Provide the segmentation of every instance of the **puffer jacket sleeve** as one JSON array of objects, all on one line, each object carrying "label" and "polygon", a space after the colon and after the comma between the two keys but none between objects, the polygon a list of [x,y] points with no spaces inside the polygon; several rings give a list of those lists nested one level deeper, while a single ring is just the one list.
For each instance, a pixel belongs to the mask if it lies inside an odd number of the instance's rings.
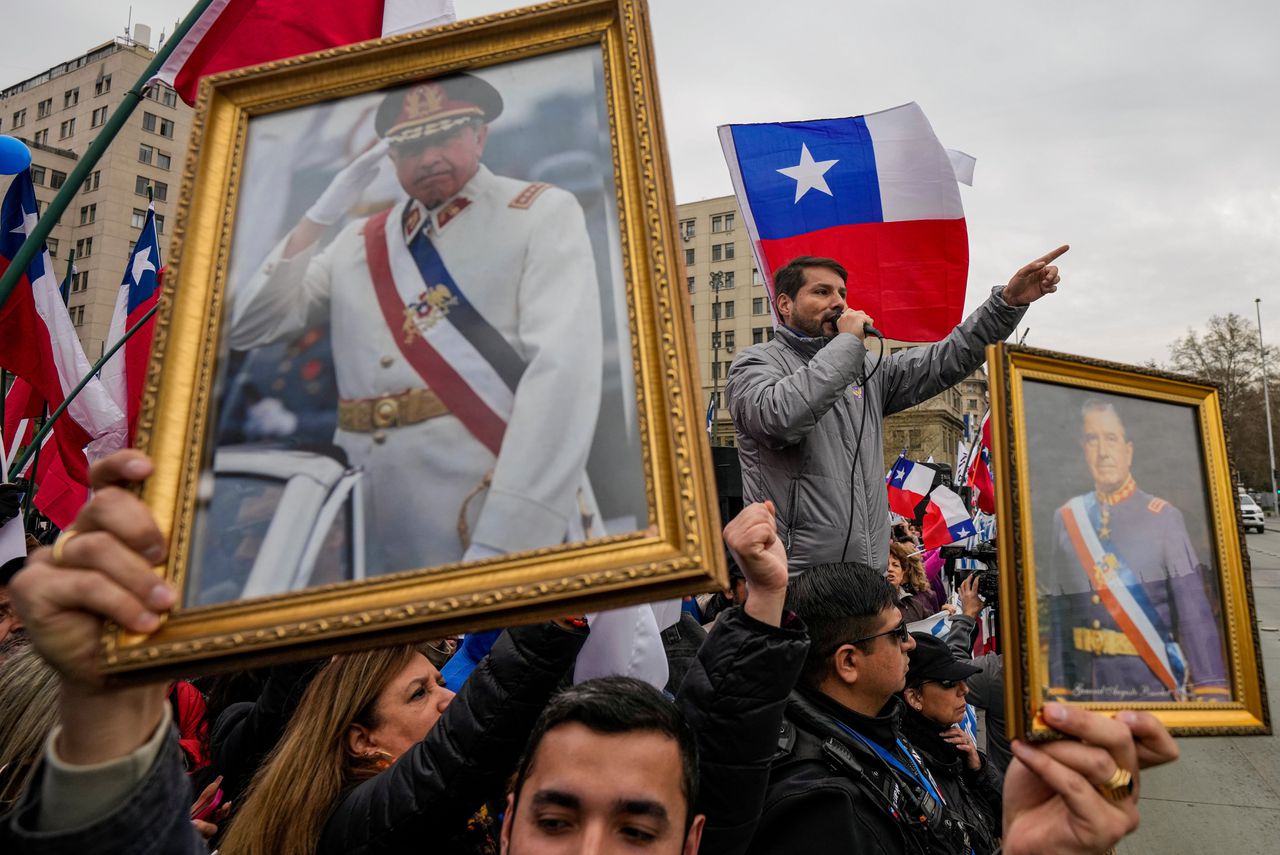
[{"label": "puffer jacket sleeve", "polygon": [[993,289],[991,297],[942,340],[926,347],[911,348],[883,359],[874,381],[881,384],[884,415],[904,410],[936,395],[960,382],[984,362],[986,345],[1004,340],[1015,328],[1026,311],[1026,307],[1014,307],[1005,302],[998,287]]},{"label": "puffer jacket sleeve", "polygon": [[349,791],[327,821],[318,851],[322,853],[358,853],[419,850],[425,840],[446,839],[463,829],[467,820],[511,775],[536,719],[573,664],[588,632],[567,629],[552,623],[512,628],[503,634],[426,737],[399,758],[393,766]]},{"label": "puffer jacket sleeve", "polygon": [[752,839],[765,802],[771,758],[775,754],[786,701],[799,676],[809,645],[806,629],[797,618],[782,628],[763,624],[736,607],[720,616],[680,687],[676,700],[695,732],[699,749],[700,787],[695,811],[707,815],[701,851],[729,854],[745,852]]},{"label": "puffer jacket sleeve", "polygon": [[36,855],[204,855],[209,851],[188,817],[193,795],[185,773],[176,731],[170,729],[147,772],[120,804],[106,815],[84,826],[57,830],[37,831],[45,769],[39,768],[16,808],[0,818],[0,852]]},{"label": "puffer jacket sleeve", "polygon": [[778,340],[768,344],[749,348],[733,363],[724,389],[731,416],[737,429],[769,447],[785,447],[802,441],[857,378],[861,371],[866,353],[864,345],[855,335],[843,334],[833,338],[806,365],[788,372],[774,351],[785,346]]}]

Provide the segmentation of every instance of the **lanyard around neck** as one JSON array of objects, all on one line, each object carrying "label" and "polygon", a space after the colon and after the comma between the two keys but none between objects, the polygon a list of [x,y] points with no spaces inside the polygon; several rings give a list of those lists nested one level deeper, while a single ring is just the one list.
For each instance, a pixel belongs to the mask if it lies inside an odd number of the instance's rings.
[{"label": "lanyard around neck", "polygon": [[873,751],[887,763],[916,782],[940,804],[945,805],[946,801],[937,787],[930,774],[918,765],[913,754],[900,739],[895,737],[895,743],[911,765],[911,769],[906,768],[894,755],[875,742],[866,738],[838,720],[833,719],[834,723],[851,736]]}]

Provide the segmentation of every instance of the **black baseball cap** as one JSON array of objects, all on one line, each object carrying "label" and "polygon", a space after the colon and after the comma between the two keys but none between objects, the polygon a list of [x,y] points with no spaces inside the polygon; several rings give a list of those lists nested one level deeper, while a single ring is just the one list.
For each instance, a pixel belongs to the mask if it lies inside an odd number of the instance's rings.
[{"label": "black baseball cap", "polygon": [[917,644],[909,654],[909,666],[906,679],[907,686],[916,686],[927,681],[960,681],[982,672],[983,668],[973,665],[970,661],[958,660],[944,641],[928,633],[913,631],[912,636]]}]

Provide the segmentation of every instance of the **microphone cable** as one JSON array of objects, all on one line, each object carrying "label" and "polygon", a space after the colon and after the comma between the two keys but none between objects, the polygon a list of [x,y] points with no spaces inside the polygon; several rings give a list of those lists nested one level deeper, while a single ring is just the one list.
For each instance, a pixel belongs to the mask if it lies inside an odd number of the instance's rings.
[{"label": "microphone cable", "polygon": [[847,561],[847,550],[851,537],[854,519],[854,504],[856,485],[854,479],[859,458],[861,445],[865,428],[866,415],[869,402],[869,382],[879,369],[884,357],[884,342],[882,334],[868,323],[865,328],[865,332],[875,336],[879,343],[879,350],[876,363],[870,372],[865,375],[862,382],[863,394],[863,405],[859,428],[856,435],[854,453],[850,473],[850,499],[849,522],[841,554],[841,562]]}]

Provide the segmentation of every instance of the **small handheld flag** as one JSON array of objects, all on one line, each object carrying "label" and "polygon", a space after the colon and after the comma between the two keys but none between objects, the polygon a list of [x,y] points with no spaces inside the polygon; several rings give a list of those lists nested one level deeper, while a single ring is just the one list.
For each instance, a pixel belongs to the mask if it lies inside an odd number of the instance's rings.
[{"label": "small handheld flag", "polygon": [[976,528],[961,497],[945,486],[939,485],[929,493],[927,506],[925,511],[923,531],[924,549],[931,549],[976,535]]},{"label": "small handheld flag", "polygon": [[930,492],[937,478],[938,470],[929,464],[912,461],[907,458],[904,451],[899,457],[885,479],[889,506],[892,511],[908,519],[918,519],[917,512],[921,503]]},{"label": "small handheld flag", "polygon": [[[108,342],[118,342],[159,299],[159,276],[161,262],[154,207],[150,205],[141,232],[126,265],[108,335]],[[129,445],[135,433],[154,330],[154,318],[136,332],[102,369],[101,377],[113,399],[127,415]]]}]

